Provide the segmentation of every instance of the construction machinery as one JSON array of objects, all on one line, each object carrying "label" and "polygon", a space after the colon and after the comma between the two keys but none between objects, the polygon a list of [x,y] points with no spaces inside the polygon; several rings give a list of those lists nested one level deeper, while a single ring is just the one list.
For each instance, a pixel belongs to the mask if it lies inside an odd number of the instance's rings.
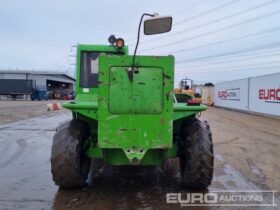
[{"label": "construction machinery", "polygon": [[[179,88],[175,88],[174,91],[175,94],[177,94],[177,98],[179,97],[184,99],[186,98],[185,102],[187,102],[191,101],[193,105],[194,104],[201,104],[201,95],[200,93],[196,93],[194,89],[193,80],[186,77],[186,78],[181,80],[179,86]],[[182,100],[179,101],[183,102]]]},{"label": "construction machinery", "polygon": [[184,186],[200,189],[208,187],[211,183],[213,175],[213,148],[211,132],[208,123],[198,119],[196,115],[208,108],[202,104],[192,103],[188,95],[183,93],[177,94],[173,92],[174,80],[174,56],[136,56],[142,20],[146,16],[151,16],[144,21],[144,35],[158,34],[170,31],[172,24],[172,17],[168,16],[161,17],[155,14],[143,14],[140,20],[137,43],[133,55],[128,55],[128,48],[124,43],[123,39],[111,35],[109,39],[110,45],[77,45],[76,97],[74,101],[64,103],[63,107],[72,111],[73,119],[60,125],[57,129],[53,139],[51,159],[51,170],[55,184],[63,188],[77,188],[85,185],[90,171],[90,164],[94,165],[99,160],[104,161],[106,165],[158,166],[163,166],[167,159],[179,157],[182,182]]},{"label": "construction machinery", "polygon": [[180,81],[179,88],[175,88],[174,92],[177,93],[184,93],[194,96],[195,94],[194,90],[192,89],[193,85],[193,80],[186,78],[184,79],[183,79]]}]

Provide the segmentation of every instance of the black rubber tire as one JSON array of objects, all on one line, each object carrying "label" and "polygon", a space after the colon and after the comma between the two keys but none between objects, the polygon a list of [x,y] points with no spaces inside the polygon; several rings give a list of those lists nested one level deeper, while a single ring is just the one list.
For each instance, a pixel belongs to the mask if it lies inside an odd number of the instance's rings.
[{"label": "black rubber tire", "polygon": [[206,188],[210,185],[213,178],[214,159],[213,150],[212,135],[208,123],[201,121],[196,118],[192,118],[183,122],[181,130],[181,138],[179,146],[180,168],[182,182],[185,187],[197,189],[201,190]]},{"label": "black rubber tire", "polygon": [[88,125],[78,120],[73,120],[66,122],[58,127],[54,136],[53,141],[51,157],[51,170],[54,183],[62,188],[77,188],[85,186],[88,177],[90,166],[90,158],[86,157],[85,151],[86,149],[84,143],[85,139],[90,135]]}]

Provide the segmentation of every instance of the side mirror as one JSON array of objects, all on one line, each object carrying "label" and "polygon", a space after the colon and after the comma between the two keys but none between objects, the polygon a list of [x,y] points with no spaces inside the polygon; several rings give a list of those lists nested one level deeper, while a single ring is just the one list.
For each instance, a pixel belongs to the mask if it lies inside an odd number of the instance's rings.
[{"label": "side mirror", "polygon": [[144,23],[144,34],[147,35],[159,34],[163,33],[168,32],[171,30],[172,26],[172,17],[170,16],[166,16],[158,17],[160,16],[156,16],[145,20]]}]

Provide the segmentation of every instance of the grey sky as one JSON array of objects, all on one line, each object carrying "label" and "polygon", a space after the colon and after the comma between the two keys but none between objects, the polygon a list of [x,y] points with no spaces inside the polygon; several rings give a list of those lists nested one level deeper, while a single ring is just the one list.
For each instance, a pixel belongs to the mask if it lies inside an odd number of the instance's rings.
[{"label": "grey sky", "polygon": [[130,52],[134,51],[135,38],[140,17],[143,12],[157,12],[163,15],[172,15],[174,25],[171,33],[151,36],[141,36],[139,54],[158,55],[173,54],[176,58],[176,82],[187,76],[197,81],[211,81],[215,82],[271,73],[280,72],[280,0],[196,0],[162,1],[158,0],[142,1],[123,0],[119,1],[91,1],[87,0],[77,1],[53,1],[27,0],[23,1],[1,0],[0,13],[0,68],[64,71],[68,69],[69,73],[73,74],[73,68],[70,64],[76,61],[68,55],[76,53],[71,51],[71,46],[77,43],[107,44],[107,39],[110,34],[125,38],[130,48]]}]

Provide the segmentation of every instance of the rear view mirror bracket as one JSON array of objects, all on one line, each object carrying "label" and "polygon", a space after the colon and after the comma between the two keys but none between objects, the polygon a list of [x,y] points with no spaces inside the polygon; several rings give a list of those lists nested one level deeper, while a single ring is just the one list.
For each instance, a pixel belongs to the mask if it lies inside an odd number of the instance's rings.
[{"label": "rear view mirror bracket", "polygon": [[[135,58],[137,50],[139,44],[140,36],[141,25],[144,17],[147,16],[152,17],[150,18],[145,20],[144,23],[144,34],[147,35],[151,35],[163,33],[168,32],[171,30],[172,24],[172,17],[170,16],[158,16],[160,15],[156,13],[152,14],[144,13],[141,17],[140,22],[138,27],[137,40],[133,56],[132,66],[132,74],[133,72],[134,72],[135,62]],[[132,82],[133,78],[133,73],[131,79]]]}]

